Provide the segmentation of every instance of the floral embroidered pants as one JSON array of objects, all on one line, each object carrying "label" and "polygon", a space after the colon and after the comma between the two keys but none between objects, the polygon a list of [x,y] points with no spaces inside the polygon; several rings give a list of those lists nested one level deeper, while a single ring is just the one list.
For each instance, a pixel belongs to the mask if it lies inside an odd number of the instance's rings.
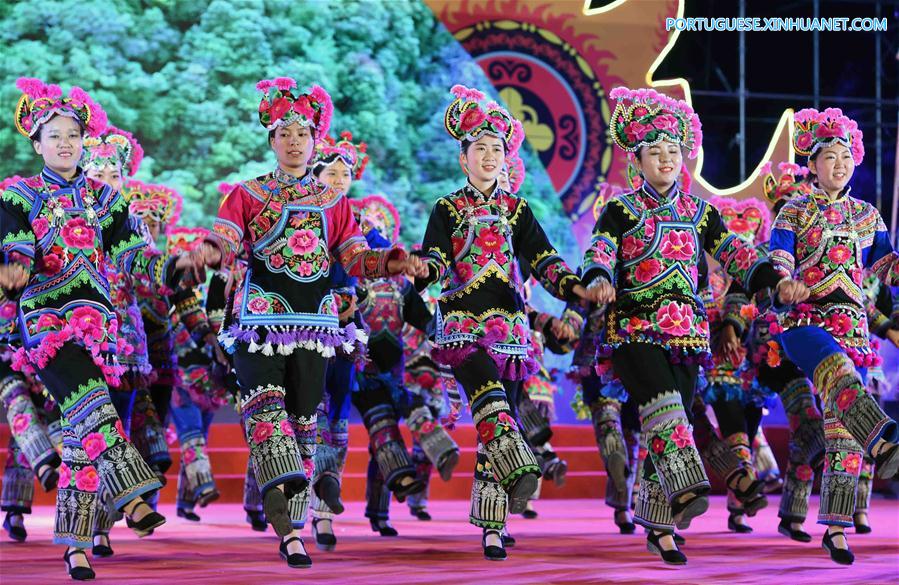
[{"label": "floral embroidered pants", "polygon": [[95,365],[89,353],[82,347],[73,343],[67,343],[59,349],[56,355],[38,374],[48,390],[61,407],[63,424],[63,445],[58,488],[54,542],[82,548],[91,547],[98,488],[102,480],[104,489],[108,491],[112,509],[119,510],[134,499],[157,490],[162,486],[156,475],[143,460],[138,452],[126,438],[124,427],[111,401],[109,391],[100,368]]},{"label": "floral embroidered pants", "polygon": [[241,394],[241,413],[259,492],[263,495],[270,489],[282,484],[287,495],[291,519],[295,528],[301,528],[305,523],[311,491],[308,479],[314,477],[316,411],[324,392],[324,379],[327,359],[312,350],[297,349],[288,356],[277,354],[270,356],[257,352],[250,352],[245,344],[240,343],[234,355],[234,363]]},{"label": "floral embroidered pants", "polygon": [[698,365],[674,364],[668,352],[659,346],[643,343],[629,343],[615,349],[612,356],[614,369],[631,398],[639,405],[643,446],[648,449],[648,456],[643,465],[643,474],[635,512],[635,522],[648,528],[673,532],[674,526],[670,503],[680,495],[689,492],[698,494],[708,492],[710,485],[693,439],[689,410],[685,406],[692,405],[698,374]]},{"label": "floral embroidered pants", "polygon": [[858,478],[862,468],[864,455],[870,455],[874,445],[881,439],[895,443],[899,438],[899,425],[885,413],[866,387],[864,379],[866,372],[858,369],[834,338],[824,329],[812,325],[789,330],[779,335],[778,340],[788,357],[806,374],[810,373],[822,403],[825,444],[824,477],[818,523],[851,527],[855,509]]}]

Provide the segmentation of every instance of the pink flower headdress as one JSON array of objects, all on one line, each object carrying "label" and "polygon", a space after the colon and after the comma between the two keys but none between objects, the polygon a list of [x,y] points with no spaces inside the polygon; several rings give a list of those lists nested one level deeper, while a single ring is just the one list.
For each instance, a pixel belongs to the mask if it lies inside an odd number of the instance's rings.
[{"label": "pink flower headdress", "polygon": [[364,142],[354,143],[352,132],[345,131],[340,133],[340,139],[336,140],[329,135],[317,143],[312,163],[313,168],[321,165],[326,167],[340,159],[350,168],[354,180],[360,180],[369,161],[369,157],[366,153],[368,145]]},{"label": "pink flower headdress", "polygon": [[167,249],[170,254],[179,255],[190,252],[199,247],[210,234],[208,229],[200,227],[193,228],[180,226],[174,226],[167,229],[166,233],[167,239]]},{"label": "pink flower headdress", "polygon": [[464,140],[475,141],[485,134],[504,139],[508,153],[517,153],[524,139],[524,130],[520,122],[512,117],[510,113],[494,101],[485,103],[485,96],[481,91],[456,84],[451,90],[455,98],[447,108],[444,118],[445,128],[452,137],[460,142]]},{"label": "pink flower headdress", "polygon": [[779,180],[772,172],[772,164],[769,160],[761,169],[761,173],[764,177],[763,190],[766,197],[773,205],[782,200],[790,200],[798,196],[807,195],[813,191],[812,185],[803,179],[810,173],[807,168],[794,163],[782,162],[778,164]]},{"label": "pink flower headdress", "polygon": [[135,180],[130,180],[121,191],[129,205],[129,212],[138,217],[159,223],[170,228],[176,224],[181,214],[183,199],[181,195],[171,188],[156,184],[148,184]]},{"label": "pink flower headdress", "polygon": [[81,87],[71,87],[68,96],[64,97],[61,88],[53,83],[49,85],[38,79],[25,77],[17,79],[16,86],[23,94],[18,102],[15,113],[15,127],[24,137],[32,138],[41,126],[55,115],[67,116],[78,120],[89,136],[97,136],[107,127],[107,114]]},{"label": "pink flower headdress", "polygon": [[400,218],[398,210],[382,195],[369,195],[359,200],[349,200],[362,231],[366,234],[373,228],[377,229],[382,236],[389,240],[393,245],[399,241],[400,231]]},{"label": "pink flower headdress", "polygon": [[333,113],[333,104],[330,96],[320,85],[312,85],[307,93],[294,93],[297,87],[296,81],[288,77],[279,77],[272,80],[261,80],[255,86],[263,94],[258,111],[260,123],[268,130],[297,123],[306,127],[311,127],[317,140],[327,135]]},{"label": "pink flower headdress", "polygon": [[609,93],[609,97],[618,101],[611,116],[612,124],[611,130],[613,140],[619,147],[628,152],[637,152],[640,147],[655,145],[666,139],[688,149],[688,158],[695,158],[698,154],[702,141],[701,124],[697,115],[687,103],[645,88],[634,90],[624,87],[616,87]]},{"label": "pink flower headdress", "polygon": [[120,164],[122,170],[128,177],[132,177],[137,173],[144,154],[142,147],[131,133],[109,125],[99,136],[85,136],[83,143],[84,147],[81,164],[84,168],[93,167],[101,169],[107,165],[115,165]]},{"label": "pink flower headdress", "polygon": [[818,149],[839,143],[849,147],[856,165],[860,164],[864,157],[863,134],[855,121],[844,115],[840,108],[828,108],[821,112],[810,108],[798,111],[794,116],[794,126],[793,145],[797,154],[811,157]]},{"label": "pink flower headdress", "polygon": [[748,242],[756,244],[767,242],[769,238],[772,219],[771,214],[766,204],[760,199],[752,197],[741,200],[726,197],[714,196],[708,201],[718,210],[721,217],[728,229]]}]

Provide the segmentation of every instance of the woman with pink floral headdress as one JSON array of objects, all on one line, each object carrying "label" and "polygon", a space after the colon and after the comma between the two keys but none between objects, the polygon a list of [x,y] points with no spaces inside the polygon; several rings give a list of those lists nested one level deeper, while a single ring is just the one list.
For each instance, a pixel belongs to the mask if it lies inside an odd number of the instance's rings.
[{"label": "woman with pink floral headdress", "polygon": [[807,156],[813,192],[791,200],[779,211],[771,237],[771,258],[781,275],[800,278],[810,289],[809,300],[781,313],[771,325],[776,350],[813,380],[824,408],[825,472],[838,476],[822,498],[828,512],[817,520],[828,527],[822,544],[836,563],[851,564],[855,559],[845,538],[844,527],[853,525],[857,481],[865,452],[875,460],[880,477],[893,478],[899,474],[899,425],[881,409],[865,387],[867,368],[877,365],[879,358],[870,345],[869,328],[862,285],[866,269],[887,286],[899,285],[899,255],[894,251],[882,218],[874,206],[850,195],[849,181],[864,155],[863,136],[856,122],[834,107],[821,111],[805,109],[795,113],[793,143],[796,153]]},{"label": "woman with pink floral headdress", "polygon": [[[166,520],[142,499],[162,485],[126,438],[122,423],[109,398],[109,385],[116,385],[123,370],[116,356],[124,350],[103,269],[107,253],[121,269],[152,274],[158,282],[174,283],[181,278],[181,271],[195,266],[194,258],[185,257],[177,262],[162,255],[144,253],[145,243],[128,218],[127,205],[119,193],[107,185],[86,177],[80,167],[83,134],[97,136],[106,126],[106,114],[85,92],[76,86],[65,97],[59,87],[23,77],[16,84],[23,93],[16,109],[15,125],[45,162],[41,173],[6,188],[0,201],[3,263],[0,267],[0,286],[18,296],[18,321],[21,326],[22,346],[17,352],[14,367],[37,373],[53,397],[60,403],[64,419],[63,455],[57,499],[59,511],[72,507],[95,507],[99,482],[110,492],[113,508],[123,511],[138,529],[151,530]],[[55,542],[68,545],[65,555],[66,569],[74,580],[94,578],[83,549],[92,545],[91,522],[70,523],[84,516],[56,513]]]},{"label": "woman with pink floral headdress", "polygon": [[616,197],[605,206],[594,229],[592,242],[584,258],[583,279],[607,301],[615,300],[606,313],[605,341],[616,374],[639,406],[644,444],[648,449],[634,520],[648,529],[648,550],[660,555],[667,564],[685,564],[686,559],[673,542],[674,527],[685,528],[708,508],[709,483],[693,440],[689,411],[696,385],[699,363],[707,361],[709,353],[709,324],[699,292],[699,269],[706,250],[730,275],[753,291],[775,286],[782,301],[792,302],[803,297],[803,286],[787,279],[781,282],[771,265],[751,246],[727,229],[716,208],[701,199],[681,191],[676,181],[682,167],[684,149],[694,158],[698,153],[702,138],[699,119],[690,106],[649,89],[630,90],[619,86],[609,94],[617,103],[612,116],[611,137],[620,148],[635,155],[635,163],[645,180],[639,190]]},{"label": "woman with pink floral headdress", "polygon": [[316,410],[322,399],[327,360],[336,354],[336,348],[351,348],[357,341],[355,328],[341,326],[336,302],[329,281],[332,257],[342,264],[350,275],[374,277],[405,272],[412,275],[422,272],[421,262],[397,248],[375,252],[369,248],[351,212],[348,199],[317,180],[308,166],[316,143],[327,134],[333,109],[330,97],[319,85],[300,93],[294,79],[283,77],[258,82],[257,89],[263,93],[258,112],[260,124],[268,131],[269,141],[279,166],[271,173],[239,183],[221,204],[212,234],[201,249],[212,268],[231,265],[240,248],[249,252],[249,268],[235,304],[231,324],[225,326],[218,337],[232,355],[241,390],[241,410],[266,517],[281,538],[280,553],[291,567],[310,567],[311,561],[296,530],[304,523],[309,500],[309,485],[314,475]]},{"label": "woman with pink floral headdress", "polygon": [[459,85],[452,87],[453,98],[444,115],[445,129],[460,145],[459,161],[468,179],[464,187],[437,200],[429,220],[421,250],[429,271],[427,278],[415,280],[419,291],[438,281],[444,287],[438,301],[433,359],[452,368],[453,374],[468,395],[481,449],[486,459],[480,470],[485,480],[479,493],[473,495],[471,522],[484,529],[482,544],[486,558],[495,560],[507,558],[500,535],[505,518],[482,522],[479,518],[503,515],[508,497],[508,512],[521,513],[536,488],[541,469],[519,430],[515,410],[521,381],[536,370],[525,303],[520,259],[525,260],[547,290],[566,301],[590,296],[549,242],[525,198],[506,192],[497,182],[507,155],[516,153],[525,136],[521,124],[495,102],[485,102],[482,92]]}]

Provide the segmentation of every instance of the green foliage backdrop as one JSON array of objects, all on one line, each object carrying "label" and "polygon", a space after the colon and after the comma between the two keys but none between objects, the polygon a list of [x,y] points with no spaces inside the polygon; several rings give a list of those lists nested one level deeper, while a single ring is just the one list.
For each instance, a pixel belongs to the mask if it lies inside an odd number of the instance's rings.
[{"label": "green foliage backdrop", "polygon": [[[248,178],[269,170],[274,162],[255,114],[259,98],[254,86],[259,79],[285,75],[295,77],[302,87],[317,81],[330,92],[336,104],[332,132],[346,129],[369,144],[371,162],[362,181],[353,187],[355,196],[378,192],[391,196],[403,218],[403,238],[408,242],[420,240],[433,200],[461,185],[457,146],[442,128],[442,115],[454,82],[489,89],[489,81],[423,2],[412,0],[307,1],[289,0],[150,0],[44,0],[0,3],[0,41],[3,47],[3,66],[0,70],[0,103],[7,104],[8,124],[0,125],[0,175],[37,173],[40,165],[27,140],[18,135],[11,121],[19,93],[13,85],[19,76],[34,76],[67,87],[80,84],[104,106],[112,123],[135,133],[148,154],[137,178],[171,185],[185,195],[184,224],[209,225],[218,203],[217,183]],[[576,264],[573,238],[553,188],[534,153],[526,147],[527,178],[523,190],[557,246]]]}]

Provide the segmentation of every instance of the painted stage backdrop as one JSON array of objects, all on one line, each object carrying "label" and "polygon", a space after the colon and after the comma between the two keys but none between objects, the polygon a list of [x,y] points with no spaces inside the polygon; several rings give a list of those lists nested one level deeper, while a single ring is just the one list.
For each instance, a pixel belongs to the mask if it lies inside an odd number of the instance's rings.
[{"label": "painted stage backdrop", "polygon": [[[330,92],[335,102],[334,131],[348,130],[367,143],[371,162],[350,195],[385,194],[400,208],[403,240],[419,242],[433,201],[462,183],[456,143],[443,130],[442,117],[453,83],[475,86],[491,92],[524,122],[527,138],[523,156],[528,172],[523,190],[559,250],[576,266],[593,225],[592,204],[603,182],[626,186],[627,158],[614,148],[607,131],[611,109],[606,95],[615,85],[652,86],[675,97],[690,99],[687,81],[655,79],[654,72],[678,37],[663,30],[666,17],[683,15],[683,0],[619,0],[591,3],[580,0],[351,0],[338,2],[282,0],[197,0],[189,2],[110,0],[60,0],[7,3],[0,7],[5,66],[0,71],[0,103],[7,104],[10,124],[0,126],[0,176],[33,174],[40,167],[29,144],[15,132],[11,120],[18,93],[13,84],[18,76],[37,76],[51,82],[84,87],[104,105],[112,123],[137,135],[147,154],[137,178],[171,185],[185,196],[183,224],[207,225],[219,202],[217,185],[261,174],[273,166],[264,131],[258,126],[256,80],[289,74],[302,85],[317,82]],[[787,111],[773,130],[768,152],[742,184],[713,186],[702,178],[703,155],[690,164],[693,193],[763,198],[758,168],[767,161],[792,160],[789,145],[792,112]],[[560,375],[559,418],[566,423],[574,418],[566,404],[573,392]],[[561,305],[538,291],[535,300],[545,311],[558,311]],[[887,370],[899,377],[897,351],[887,351]],[[563,372],[571,358],[548,358],[549,367]]]}]

